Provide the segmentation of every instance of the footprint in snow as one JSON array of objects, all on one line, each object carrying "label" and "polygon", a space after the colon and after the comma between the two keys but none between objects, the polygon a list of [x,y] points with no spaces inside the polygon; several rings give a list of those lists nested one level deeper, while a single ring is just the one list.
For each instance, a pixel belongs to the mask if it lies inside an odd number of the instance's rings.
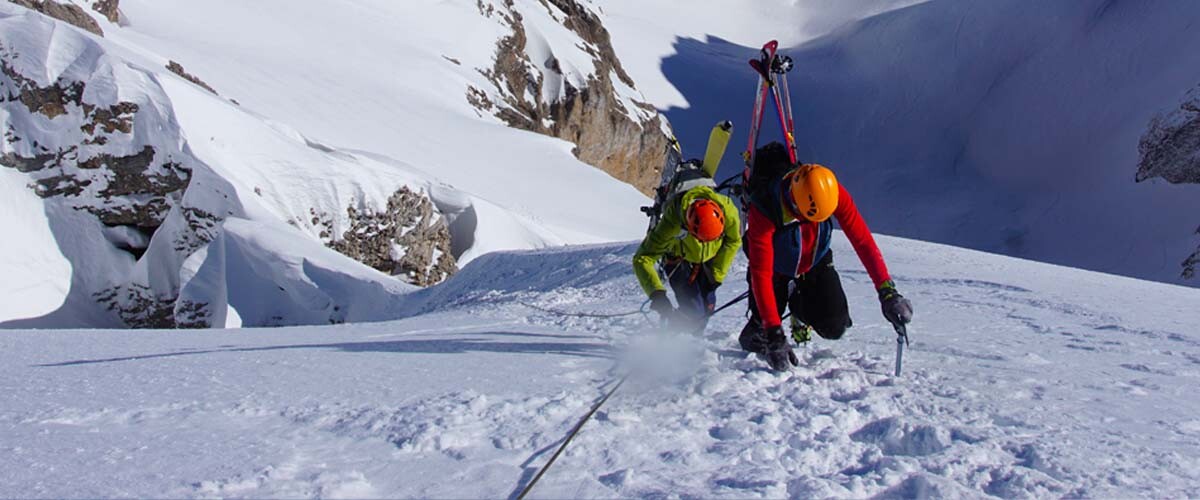
[{"label": "footprint in snow", "polygon": [[908,423],[897,417],[889,417],[870,423],[851,434],[851,439],[856,442],[877,445],[884,454],[902,456],[925,456],[939,453],[947,449],[953,443],[952,434],[949,430],[935,425]]},{"label": "footprint in snow", "polygon": [[1137,372],[1167,376],[1176,376],[1176,373],[1170,371],[1153,368],[1145,364],[1126,363],[1119,366],[1125,369]]}]

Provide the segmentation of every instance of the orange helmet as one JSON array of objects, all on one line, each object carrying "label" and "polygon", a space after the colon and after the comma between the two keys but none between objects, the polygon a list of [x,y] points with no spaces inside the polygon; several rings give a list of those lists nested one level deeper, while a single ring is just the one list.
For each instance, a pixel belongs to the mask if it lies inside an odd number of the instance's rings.
[{"label": "orange helmet", "polygon": [[704,242],[714,241],[722,235],[725,229],[725,217],[720,205],[709,199],[700,198],[692,202],[686,211],[686,228],[689,233],[698,240]]},{"label": "orange helmet", "polygon": [[805,164],[798,167],[788,174],[788,208],[796,218],[802,218],[815,222],[822,222],[828,219],[834,212],[838,205],[839,191],[838,181],[831,170],[823,166],[815,164]]}]

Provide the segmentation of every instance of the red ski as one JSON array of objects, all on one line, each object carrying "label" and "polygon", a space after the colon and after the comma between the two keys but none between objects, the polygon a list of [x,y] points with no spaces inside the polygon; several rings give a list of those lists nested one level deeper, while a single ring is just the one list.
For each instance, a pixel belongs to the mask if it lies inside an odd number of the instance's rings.
[{"label": "red ski", "polygon": [[774,40],[768,42],[762,47],[759,57],[749,61],[750,66],[759,74],[759,84],[752,116],[747,149],[743,156],[746,163],[745,175],[749,176],[749,170],[752,166],[768,95],[774,103],[779,123],[785,139],[790,158],[793,163],[797,162],[796,148],[794,134],[794,122],[792,116],[791,103],[786,80],[786,73],[792,69],[792,61],[789,57],[777,55],[778,42]]}]

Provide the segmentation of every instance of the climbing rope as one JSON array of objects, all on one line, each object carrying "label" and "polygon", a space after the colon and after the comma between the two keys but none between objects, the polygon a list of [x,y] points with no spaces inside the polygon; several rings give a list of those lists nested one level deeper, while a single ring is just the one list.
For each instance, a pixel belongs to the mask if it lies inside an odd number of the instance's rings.
[{"label": "climbing rope", "polygon": [[645,304],[650,302],[648,300],[638,309],[630,311],[611,313],[585,312],[575,312],[558,310],[544,307],[534,304],[522,302],[521,304],[525,306],[536,310],[555,315],[577,317],[600,318],[617,318],[639,314],[643,314]]},{"label": "climbing rope", "polygon": [[[590,409],[570,431],[555,452],[542,467],[516,498],[518,500],[523,500],[580,431],[583,427],[592,417],[617,391],[623,385],[633,372],[630,372],[618,379],[614,387],[610,390],[599,400]],[[561,313],[561,314],[591,317],[609,317],[626,316],[641,312],[650,321],[649,312],[647,308],[651,300],[646,300],[640,309],[631,313],[622,313],[616,316],[605,314],[575,313]],[[723,310],[749,297],[750,292],[747,291],[724,304],[705,316],[710,317]],[[536,306],[528,305],[536,309],[546,310]],[[700,326],[697,330],[703,330],[704,326]],[[547,312],[558,312],[547,310]]]},{"label": "climbing rope", "polygon": [[523,500],[573,439],[604,403],[623,385],[631,374],[626,374],[618,380],[615,386],[598,401],[594,404],[587,414],[577,423],[564,439],[562,443],[555,452],[526,486],[522,489],[521,493],[517,496],[517,500]]}]

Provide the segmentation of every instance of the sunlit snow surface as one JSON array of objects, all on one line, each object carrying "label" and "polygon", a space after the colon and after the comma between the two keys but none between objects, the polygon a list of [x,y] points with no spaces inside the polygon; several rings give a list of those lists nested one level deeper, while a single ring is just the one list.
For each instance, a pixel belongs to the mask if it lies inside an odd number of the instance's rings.
[{"label": "sunlit snow surface", "polygon": [[[523,485],[566,433],[617,376],[639,368],[537,486],[534,497],[616,497],[672,495],[710,497],[985,496],[1179,497],[1200,495],[1200,403],[1193,395],[1200,372],[1199,291],[885,237],[880,242],[900,286],[918,310],[903,377],[891,377],[894,333],[883,322],[867,276],[839,235],[835,251],[856,324],[842,341],[815,340],[802,354],[802,366],[788,374],[776,375],[735,347],[744,309],[740,305],[721,314],[700,338],[658,333],[639,315],[610,319],[565,316],[542,311],[624,312],[636,309],[643,298],[628,270],[633,245],[600,246],[482,256],[448,283],[408,296],[409,319],[385,323],[321,327],[214,331],[7,331],[0,340],[0,497],[506,497]],[[741,260],[720,298],[726,300],[744,290]]]}]

